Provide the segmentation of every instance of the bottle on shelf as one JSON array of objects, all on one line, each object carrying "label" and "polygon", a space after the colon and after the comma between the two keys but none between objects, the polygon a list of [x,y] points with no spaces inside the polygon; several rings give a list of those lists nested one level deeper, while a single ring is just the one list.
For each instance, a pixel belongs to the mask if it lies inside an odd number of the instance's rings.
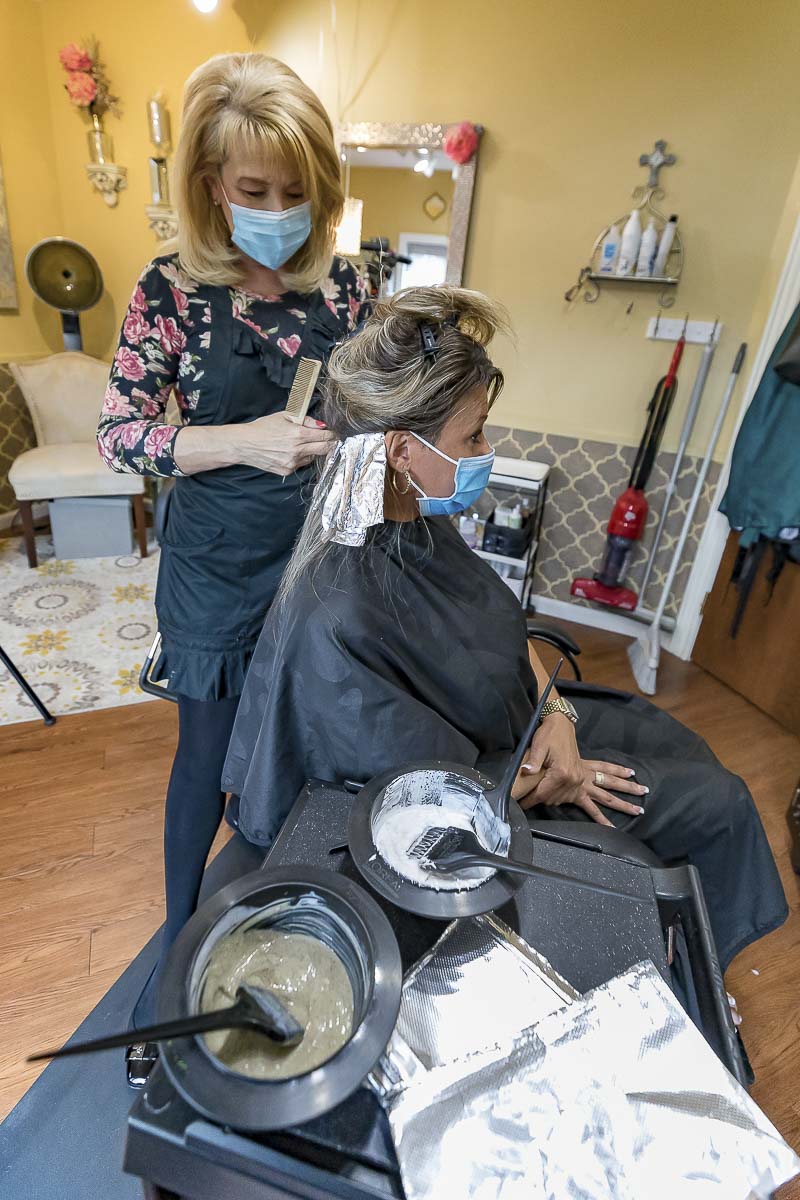
[{"label": "bottle on shelf", "polygon": [[620,245],[620,232],[618,226],[613,225],[606,234],[601,245],[600,251],[599,274],[613,274],[616,268]]},{"label": "bottle on shelf", "polygon": [[666,265],[677,230],[678,215],[671,215],[663,231],[653,265],[652,274],[656,277],[664,277],[666,270]]},{"label": "bottle on shelf", "polygon": [[634,209],[631,213],[623,232],[616,272],[617,276],[630,276],[635,269],[642,238],[641,222],[638,209]]},{"label": "bottle on shelf", "polygon": [[658,235],[654,221],[651,219],[643,235],[639,252],[635,274],[637,278],[649,278],[652,273],[658,242]]}]

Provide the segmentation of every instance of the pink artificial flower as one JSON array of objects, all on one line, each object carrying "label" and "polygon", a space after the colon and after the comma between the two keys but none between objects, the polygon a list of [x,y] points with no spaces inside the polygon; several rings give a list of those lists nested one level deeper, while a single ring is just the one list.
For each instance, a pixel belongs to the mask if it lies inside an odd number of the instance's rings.
[{"label": "pink artificial flower", "polygon": [[123,333],[126,340],[134,345],[139,345],[142,339],[151,333],[151,328],[140,310],[132,308],[126,317],[123,327]]},{"label": "pink artificial flower", "polygon": [[163,394],[163,391],[158,393],[155,397],[148,393],[140,389],[134,388],[132,391],[132,398],[138,403],[139,411],[143,417],[154,417],[159,416],[163,413],[168,397]]},{"label": "pink artificial flower", "polygon": [[145,438],[144,443],[144,453],[148,456],[155,459],[164,452],[165,448],[171,441],[175,435],[175,431],[174,427],[167,425],[158,425],[151,429]]},{"label": "pink artificial flower", "polygon": [[140,312],[146,312],[148,305],[143,289],[141,285],[137,285],[132,297],[130,304],[130,309]]},{"label": "pink artificial flower", "polygon": [[165,354],[178,355],[186,348],[186,336],[179,328],[174,318],[165,318],[160,315],[155,318],[155,326],[158,331],[161,347]]},{"label": "pink artificial flower", "polygon": [[301,338],[298,334],[293,334],[285,338],[279,338],[277,342],[278,347],[289,357],[294,357],[297,353],[301,345]]},{"label": "pink artificial flower", "polygon": [[115,354],[114,365],[124,379],[134,382],[142,380],[146,374],[146,369],[144,363],[139,354],[122,345]]},{"label": "pink artificial flower", "polygon": [[59,53],[59,59],[63,67],[70,72],[86,72],[90,71],[93,65],[92,60],[88,53],[73,42],[64,46]]},{"label": "pink artificial flower", "polygon": [[450,127],[443,141],[443,148],[446,154],[457,164],[462,165],[470,161],[476,152],[478,145],[478,135],[474,125],[470,122],[464,121],[457,125]]},{"label": "pink artificial flower", "polygon": [[131,415],[134,411],[133,406],[123,394],[122,394],[114,383],[108,385],[104,398],[102,409],[103,415],[122,417]]},{"label": "pink artificial flower", "polygon": [[177,287],[170,285],[170,289],[177,309],[178,316],[185,317],[189,312],[187,296]]},{"label": "pink artificial flower", "polygon": [[143,437],[151,428],[151,423],[145,420],[138,420],[127,422],[117,427],[119,431],[116,439],[127,449],[134,449]]},{"label": "pink artificial flower", "polygon": [[81,71],[74,71],[69,73],[66,88],[70,99],[77,107],[89,107],[97,97],[97,85],[91,75]]}]

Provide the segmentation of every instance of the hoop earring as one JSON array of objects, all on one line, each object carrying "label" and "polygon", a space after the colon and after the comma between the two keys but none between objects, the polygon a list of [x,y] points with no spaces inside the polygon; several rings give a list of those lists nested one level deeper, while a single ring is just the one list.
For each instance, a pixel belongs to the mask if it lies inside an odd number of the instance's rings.
[{"label": "hoop earring", "polygon": [[408,471],[404,471],[404,477],[406,481],[406,487],[402,491],[397,485],[397,474],[396,470],[393,474],[392,484],[395,491],[398,495],[403,496],[407,495],[411,489],[412,485],[412,480]]}]

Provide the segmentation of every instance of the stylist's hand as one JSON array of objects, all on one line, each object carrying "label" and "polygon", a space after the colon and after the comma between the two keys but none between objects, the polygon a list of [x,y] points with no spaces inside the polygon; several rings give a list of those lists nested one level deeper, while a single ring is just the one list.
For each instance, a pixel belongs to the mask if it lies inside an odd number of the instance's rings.
[{"label": "stylist's hand", "polygon": [[338,439],[323,424],[307,416],[302,425],[295,422],[284,413],[280,412],[259,418],[239,427],[242,440],[242,461],[248,465],[263,471],[285,476],[312,462],[315,457],[327,454]]},{"label": "stylist's hand", "polygon": [[[608,825],[613,823],[602,813],[600,805],[636,816],[642,811],[639,803],[631,803],[614,796],[609,788],[639,797],[647,793],[647,789],[633,780],[629,769],[615,764],[582,759],[579,753],[573,724],[562,714],[554,714],[543,721],[533,738],[527,758],[520,771],[511,794],[525,809],[540,804],[552,806],[573,804],[582,809],[597,823]],[[597,784],[598,772],[603,778],[603,785]]]}]

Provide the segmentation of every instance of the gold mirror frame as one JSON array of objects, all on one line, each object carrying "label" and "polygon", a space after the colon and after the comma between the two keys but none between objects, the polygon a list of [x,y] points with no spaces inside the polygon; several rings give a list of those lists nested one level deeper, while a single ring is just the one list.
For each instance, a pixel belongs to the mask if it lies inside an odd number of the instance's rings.
[{"label": "gold mirror frame", "polygon": [[[417,148],[440,149],[450,125],[426,123],[418,124],[360,122],[339,126],[337,139],[340,148],[354,148],[359,145],[371,148]],[[478,138],[478,146],[470,162],[460,165],[454,188],[446,270],[446,283],[457,286],[462,284],[475,180],[483,126],[474,125]]]}]

